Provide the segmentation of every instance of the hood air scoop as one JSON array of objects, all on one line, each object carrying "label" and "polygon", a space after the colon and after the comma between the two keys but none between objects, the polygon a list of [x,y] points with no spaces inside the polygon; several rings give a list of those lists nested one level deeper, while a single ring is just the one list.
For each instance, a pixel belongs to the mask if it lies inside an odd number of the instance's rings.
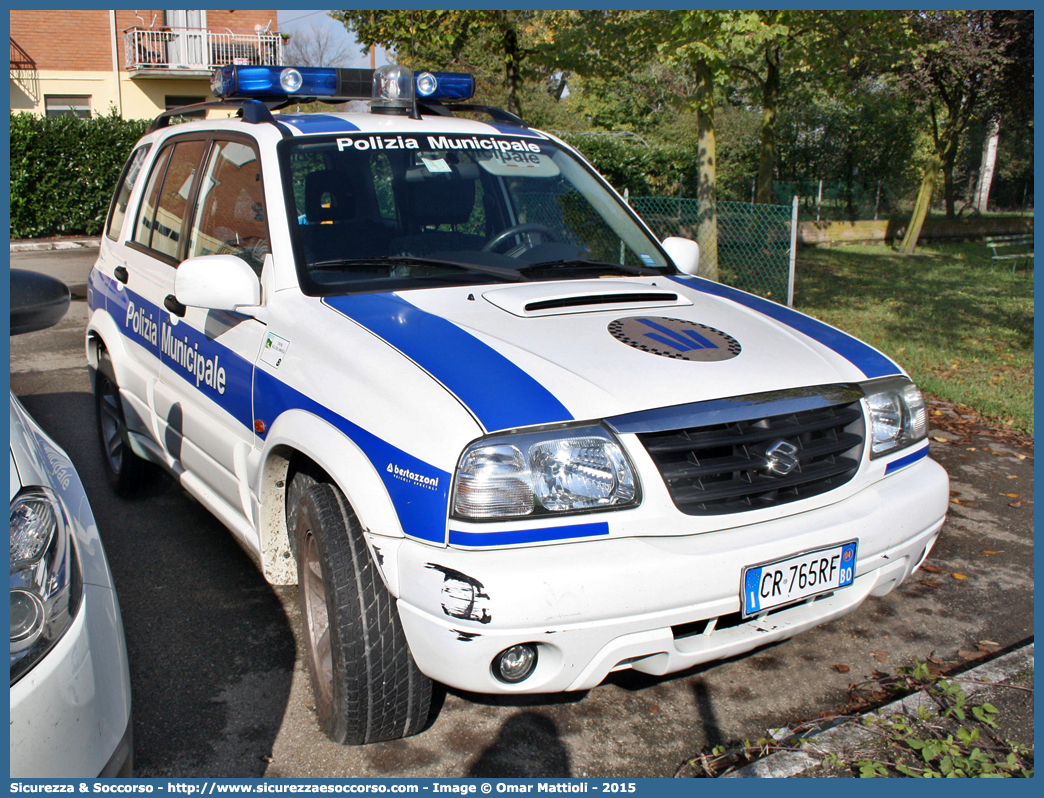
[{"label": "hood air scoop", "polygon": [[612,310],[690,306],[692,302],[676,292],[660,288],[653,284],[629,281],[589,280],[514,286],[487,291],[482,295],[485,300],[507,312],[520,317],[535,317]]}]

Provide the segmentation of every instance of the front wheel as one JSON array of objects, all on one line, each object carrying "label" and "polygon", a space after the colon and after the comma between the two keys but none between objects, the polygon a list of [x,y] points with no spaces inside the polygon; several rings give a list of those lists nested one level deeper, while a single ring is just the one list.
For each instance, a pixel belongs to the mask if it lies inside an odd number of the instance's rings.
[{"label": "front wheel", "polygon": [[336,487],[302,472],[293,476],[288,499],[288,528],[296,543],[299,600],[317,715],[324,732],[337,743],[357,745],[402,738],[419,732],[426,724],[431,704],[431,681],[419,671],[409,650],[393,598],[387,590],[370,555],[359,523],[343,494]]}]

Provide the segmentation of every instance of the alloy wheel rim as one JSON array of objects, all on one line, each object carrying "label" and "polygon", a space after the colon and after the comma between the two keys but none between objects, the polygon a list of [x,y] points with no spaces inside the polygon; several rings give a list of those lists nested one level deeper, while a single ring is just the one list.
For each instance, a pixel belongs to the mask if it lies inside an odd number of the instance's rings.
[{"label": "alloy wheel rim", "polygon": [[306,621],[308,628],[308,642],[317,682],[317,689],[328,704],[333,699],[333,663],[331,634],[325,588],[315,536],[309,533],[306,539],[304,549],[304,583],[300,588],[303,592]]}]

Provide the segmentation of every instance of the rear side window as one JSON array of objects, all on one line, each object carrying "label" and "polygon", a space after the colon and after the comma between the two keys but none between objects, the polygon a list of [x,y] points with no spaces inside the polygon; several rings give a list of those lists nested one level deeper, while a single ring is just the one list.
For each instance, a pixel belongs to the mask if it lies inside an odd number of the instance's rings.
[{"label": "rear side window", "polygon": [[207,143],[198,139],[179,142],[164,149],[154,165],[140,210],[134,234],[133,241],[171,258],[176,258],[183,225],[203,152]]},{"label": "rear side window", "polygon": [[152,145],[145,145],[134,151],[125,168],[116,191],[106,231],[107,237],[113,240],[117,240],[120,234],[131,194],[141,171],[146,156]]}]

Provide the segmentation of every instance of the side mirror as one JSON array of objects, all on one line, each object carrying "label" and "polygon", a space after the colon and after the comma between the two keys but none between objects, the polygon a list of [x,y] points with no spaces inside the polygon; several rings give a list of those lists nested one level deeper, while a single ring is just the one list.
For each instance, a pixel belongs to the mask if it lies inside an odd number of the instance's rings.
[{"label": "side mirror", "polygon": [[182,305],[209,309],[235,311],[242,308],[259,306],[261,301],[261,291],[258,277],[248,264],[240,258],[230,255],[206,255],[188,259],[181,263],[175,272],[174,296]]},{"label": "side mirror", "polygon": [[11,269],[10,274],[10,334],[14,335],[46,329],[56,324],[65,314],[69,306],[71,297],[69,288],[60,280],[46,275],[19,269]]},{"label": "side mirror", "polygon": [[662,245],[678,269],[684,273],[695,276],[698,272],[699,262],[699,243],[686,238],[672,236],[663,240]]}]

